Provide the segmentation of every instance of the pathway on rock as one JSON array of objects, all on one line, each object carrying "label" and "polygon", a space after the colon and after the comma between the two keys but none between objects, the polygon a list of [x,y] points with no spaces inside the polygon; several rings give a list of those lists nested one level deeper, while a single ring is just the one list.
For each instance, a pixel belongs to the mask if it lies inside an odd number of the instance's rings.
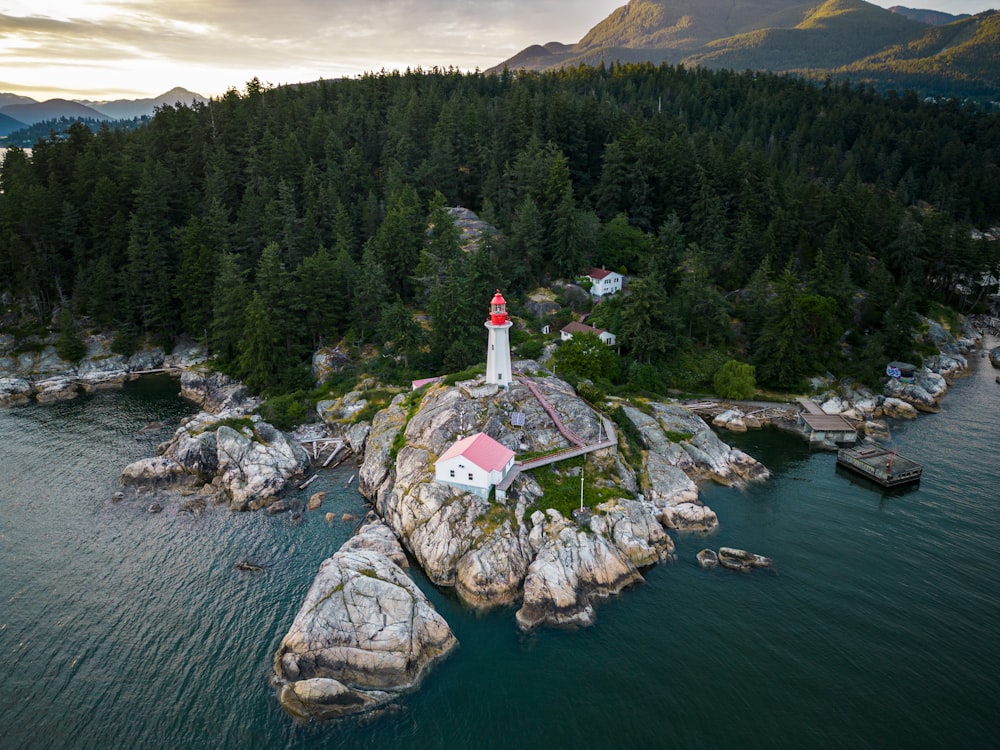
[{"label": "pathway on rock", "polygon": [[558,429],[575,446],[524,461],[515,462],[514,467],[508,475],[496,488],[501,493],[505,493],[522,471],[526,471],[600,450],[617,446],[617,436],[613,423],[602,414],[598,414],[608,438],[588,445],[578,436],[567,428],[562,422],[558,414],[533,382],[524,376],[519,376],[519,380],[526,385],[550,416]]}]

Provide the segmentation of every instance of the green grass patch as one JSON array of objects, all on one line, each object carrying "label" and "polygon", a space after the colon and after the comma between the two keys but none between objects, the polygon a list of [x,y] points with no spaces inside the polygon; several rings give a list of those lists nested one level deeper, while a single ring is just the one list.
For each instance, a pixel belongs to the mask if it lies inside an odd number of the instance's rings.
[{"label": "green grass patch", "polygon": [[485,535],[490,535],[508,521],[513,521],[513,516],[508,508],[498,503],[491,503],[488,509],[476,519],[476,523]]},{"label": "green grass patch", "polygon": [[238,432],[242,433],[245,428],[255,433],[253,421],[247,417],[230,417],[207,426],[204,431],[214,431],[222,427],[228,427]]},{"label": "green grass patch", "polygon": [[365,407],[357,412],[352,418],[351,423],[356,424],[364,422],[371,422],[377,413],[388,406],[397,392],[391,391],[387,389],[379,388],[363,392],[362,397],[367,403]]},{"label": "green grass patch", "polygon": [[411,391],[402,402],[402,406],[406,413],[405,422],[393,440],[389,454],[390,465],[394,464],[399,451],[406,445],[406,430],[410,421],[419,409],[423,396],[422,392],[416,391]]},{"label": "green grass patch", "polygon": [[473,379],[485,373],[485,365],[481,364],[466,369],[459,372],[448,375],[444,377],[442,382],[446,385],[452,386],[459,382]]},{"label": "green grass patch", "polygon": [[961,316],[958,312],[937,302],[931,302],[928,312],[927,317],[937,321],[954,334],[962,331],[963,326]]},{"label": "green grass patch", "polygon": [[625,449],[628,456],[635,458],[640,458],[644,447],[644,442],[640,431],[628,417],[621,405],[617,405],[610,413],[610,417],[618,429],[619,436],[624,437]]},{"label": "green grass patch", "polygon": [[676,443],[687,442],[693,437],[693,433],[687,432],[671,431],[669,430],[665,432],[666,437],[672,442]]},{"label": "green grass patch", "polygon": [[[527,508],[525,512],[526,519],[537,510],[557,509],[565,518],[572,518],[572,512],[581,506],[581,479],[578,471],[573,475],[567,473],[584,465],[584,457],[578,457],[533,470],[531,474],[543,489],[543,495],[538,501]],[[591,461],[586,463],[584,469],[583,492],[583,506],[591,509],[610,499],[623,496],[620,488],[598,486],[597,480],[611,478],[609,474]]]}]

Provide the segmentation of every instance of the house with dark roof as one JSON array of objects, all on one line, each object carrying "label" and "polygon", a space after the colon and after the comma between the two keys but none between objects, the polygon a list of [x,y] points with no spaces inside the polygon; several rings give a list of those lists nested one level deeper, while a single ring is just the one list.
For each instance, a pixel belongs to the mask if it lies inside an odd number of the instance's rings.
[{"label": "house with dark roof", "polygon": [[592,334],[596,336],[604,343],[609,346],[614,346],[616,343],[616,335],[605,329],[593,327],[577,321],[573,321],[560,329],[562,341],[567,341],[573,338],[573,334]]},{"label": "house with dark roof", "polygon": [[456,486],[487,499],[493,486],[502,482],[514,467],[515,453],[484,433],[480,432],[457,441],[435,462],[435,480]]}]

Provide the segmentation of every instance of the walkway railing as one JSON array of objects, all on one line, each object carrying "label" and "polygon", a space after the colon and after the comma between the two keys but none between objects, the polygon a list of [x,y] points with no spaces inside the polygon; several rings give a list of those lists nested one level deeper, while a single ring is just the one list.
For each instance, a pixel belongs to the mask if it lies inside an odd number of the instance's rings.
[{"label": "walkway railing", "polygon": [[598,414],[607,437],[603,440],[587,445],[581,438],[564,426],[558,415],[533,382],[523,376],[518,379],[526,385],[553,420],[560,432],[575,445],[569,448],[561,449],[545,455],[517,462],[504,480],[496,486],[497,493],[503,496],[521,472],[573,458],[603,449],[617,447],[618,442],[617,435],[611,420],[602,414]]}]

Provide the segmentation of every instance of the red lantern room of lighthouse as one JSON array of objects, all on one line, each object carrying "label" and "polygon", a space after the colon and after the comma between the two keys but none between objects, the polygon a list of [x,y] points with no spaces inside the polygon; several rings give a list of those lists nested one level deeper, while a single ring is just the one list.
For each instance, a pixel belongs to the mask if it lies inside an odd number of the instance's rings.
[{"label": "red lantern room of lighthouse", "polygon": [[490,316],[485,324],[489,333],[486,376],[487,383],[495,383],[501,387],[509,388],[513,381],[509,338],[508,331],[512,324],[507,315],[506,302],[498,289],[490,304]]},{"label": "red lantern room of lighthouse", "polygon": [[507,322],[506,301],[498,289],[491,301],[491,323],[494,325],[502,325]]}]

